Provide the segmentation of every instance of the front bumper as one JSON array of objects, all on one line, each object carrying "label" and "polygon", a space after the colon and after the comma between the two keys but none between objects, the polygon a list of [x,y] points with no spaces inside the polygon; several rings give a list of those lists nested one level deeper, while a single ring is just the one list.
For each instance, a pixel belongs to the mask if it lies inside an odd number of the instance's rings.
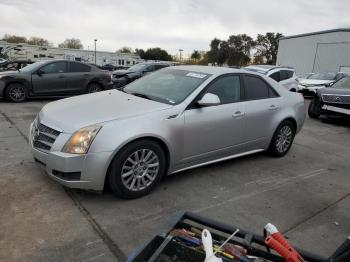
[{"label": "front bumper", "polygon": [[[30,132],[30,143],[32,154],[37,164],[46,171],[50,178],[69,188],[76,188],[99,191],[103,190],[105,178],[108,167],[109,160],[113,152],[108,152],[90,153],[82,155],[65,153],[56,149],[58,148],[63,148],[59,146],[54,146],[49,152],[45,152],[34,147],[32,141],[33,141],[32,132]],[[55,143],[61,143],[60,139],[57,139]],[[33,127],[33,123],[30,128],[30,131]]]},{"label": "front bumper", "polygon": [[334,106],[328,105],[323,105],[322,108],[322,110],[327,111],[329,111],[333,113],[337,113],[339,114],[346,115],[350,116],[350,109],[342,108]]},{"label": "front bumper", "polygon": [[126,78],[122,77],[120,78],[114,78],[112,79],[113,87],[118,89],[126,85],[127,83],[128,85],[128,80]]}]

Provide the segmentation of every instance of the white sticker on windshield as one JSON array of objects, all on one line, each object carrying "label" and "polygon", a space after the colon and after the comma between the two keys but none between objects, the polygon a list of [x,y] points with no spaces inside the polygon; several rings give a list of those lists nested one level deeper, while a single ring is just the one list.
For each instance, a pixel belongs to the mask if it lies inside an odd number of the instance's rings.
[{"label": "white sticker on windshield", "polygon": [[191,73],[187,73],[186,76],[188,76],[202,79],[203,78],[204,78],[208,75],[198,73],[190,72]]}]

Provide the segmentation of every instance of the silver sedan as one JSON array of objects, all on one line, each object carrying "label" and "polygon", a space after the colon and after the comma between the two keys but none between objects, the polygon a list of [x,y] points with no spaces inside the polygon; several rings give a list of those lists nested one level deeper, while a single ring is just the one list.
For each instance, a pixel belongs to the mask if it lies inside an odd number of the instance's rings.
[{"label": "silver sedan", "polygon": [[68,187],[101,191],[107,183],[118,196],[126,198],[136,198],[149,193],[158,183],[164,175],[212,163],[267,150],[273,155],[279,157],[284,156],[291,147],[296,134],[302,127],[305,117],[304,101],[300,94],[287,91],[277,83],[265,76],[244,70],[214,67],[194,66],[178,66],[160,70],[144,77],[126,86],[123,91],[112,90],[69,98],[50,103],[43,107],[30,128],[30,140],[33,155],[37,163],[43,167],[51,178]]}]

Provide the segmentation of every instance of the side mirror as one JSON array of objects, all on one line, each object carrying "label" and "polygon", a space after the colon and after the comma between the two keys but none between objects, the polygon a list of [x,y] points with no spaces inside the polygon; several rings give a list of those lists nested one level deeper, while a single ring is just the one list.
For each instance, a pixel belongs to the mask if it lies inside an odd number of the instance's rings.
[{"label": "side mirror", "polygon": [[36,73],[38,73],[36,74],[40,76],[44,74],[44,71],[40,69],[38,69]]},{"label": "side mirror", "polygon": [[219,105],[221,102],[218,96],[214,94],[210,93],[206,93],[198,102],[197,100],[197,104],[201,106],[208,106]]}]

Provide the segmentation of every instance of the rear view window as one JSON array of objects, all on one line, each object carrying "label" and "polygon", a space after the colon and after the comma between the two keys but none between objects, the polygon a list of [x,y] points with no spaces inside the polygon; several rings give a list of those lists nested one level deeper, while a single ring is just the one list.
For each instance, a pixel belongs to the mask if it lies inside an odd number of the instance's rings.
[{"label": "rear view window", "polygon": [[71,61],[70,66],[70,70],[68,71],[73,72],[90,72],[91,69],[90,66],[78,63],[72,63]]},{"label": "rear view window", "polygon": [[245,96],[246,100],[255,100],[268,98],[277,97],[278,95],[267,83],[260,78],[253,76],[245,76],[244,79],[245,92]]}]

